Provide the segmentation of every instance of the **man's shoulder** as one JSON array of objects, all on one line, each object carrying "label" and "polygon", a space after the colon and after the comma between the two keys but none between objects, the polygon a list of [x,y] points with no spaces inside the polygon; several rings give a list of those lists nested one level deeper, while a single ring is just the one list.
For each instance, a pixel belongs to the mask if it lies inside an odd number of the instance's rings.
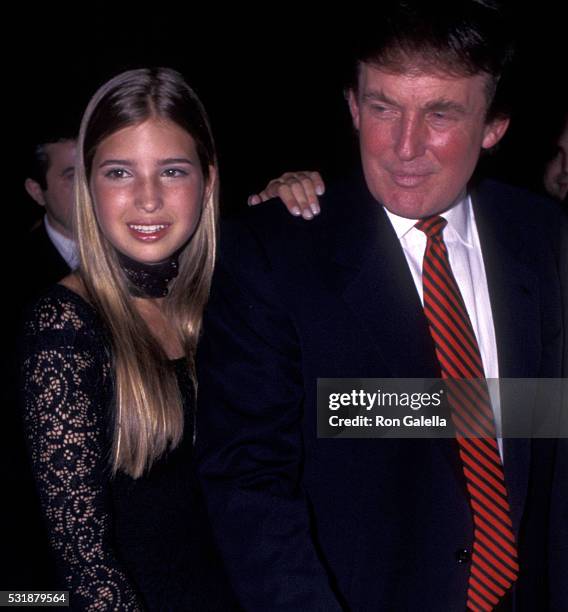
[{"label": "man's shoulder", "polygon": [[566,212],[558,202],[544,195],[533,192],[525,188],[517,186],[494,179],[486,178],[474,184],[472,188],[472,197],[475,205],[481,208],[493,209],[496,213],[500,213],[509,218],[510,222],[529,225],[535,222],[554,226],[564,222],[566,218]]},{"label": "man's shoulder", "polygon": [[311,220],[307,221],[302,218],[291,215],[279,198],[274,198],[262,204],[250,207],[241,213],[221,220],[220,248],[222,254],[228,248],[244,248],[243,239],[248,240],[249,244],[261,245],[265,250],[282,249],[286,251],[301,248],[311,243],[329,239],[335,234],[343,232],[346,226],[361,221],[361,211],[368,196],[364,186],[357,174],[353,173],[327,182],[325,195],[319,197],[321,213]]},{"label": "man's shoulder", "polygon": [[534,193],[526,189],[494,180],[485,179],[478,184],[471,191],[476,221],[483,241],[496,239],[509,250],[525,261],[539,261],[552,253],[553,258],[557,260],[561,258],[568,240],[568,216],[560,203],[545,196]]},{"label": "man's shoulder", "polygon": [[43,221],[39,221],[30,230],[25,232],[23,236],[23,245],[29,249],[44,249],[49,247],[50,245],[54,248],[50,240],[44,225]]},{"label": "man's shoulder", "polygon": [[19,247],[17,263],[17,271],[21,276],[20,283],[22,287],[18,297],[19,303],[24,303],[39,295],[47,288],[58,281],[69,273],[69,267],[49,238],[43,222],[24,235]]},{"label": "man's shoulder", "polygon": [[[50,238],[43,221],[41,221],[24,234],[21,244],[22,256],[23,260],[36,263],[42,261],[42,267],[46,267],[46,261],[53,267],[56,263],[63,273],[67,273],[69,268]],[[57,280],[63,275],[61,274],[56,280]]]}]

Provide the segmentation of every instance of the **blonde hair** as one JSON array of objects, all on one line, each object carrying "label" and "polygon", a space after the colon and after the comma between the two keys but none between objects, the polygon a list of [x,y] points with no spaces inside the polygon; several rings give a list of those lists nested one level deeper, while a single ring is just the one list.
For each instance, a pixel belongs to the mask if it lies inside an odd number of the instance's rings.
[{"label": "blonde hair", "polygon": [[213,273],[216,245],[218,198],[216,172],[210,177],[210,168],[216,168],[216,153],[207,115],[199,99],[180,74],[168,68],[130,70],[120,74],[101,86],[89,102],[80,126],[76,180],[75,228],[80,259],[79,272],[89,297],[109,330],[114,372],[115,407],[111,465],[113,473],[120,470],[135,478],[143,474],[159,456],[178,444],[184,430],[183,406],[176,378],[165,353],[134,306],[128,287],[128,281],[119,264],[116,252],[100,230],[89,185],[93,158],[101,141],[120,129],[157,117],[172,121],[184,129],[193,137],[206,181],[210,182],[202,207],[201,218],[193,235],[180,254],[178,275],[171,283],[164,303],[168,316],[177,332],[187,357],[190,374],[195,387],[194,355]]}]

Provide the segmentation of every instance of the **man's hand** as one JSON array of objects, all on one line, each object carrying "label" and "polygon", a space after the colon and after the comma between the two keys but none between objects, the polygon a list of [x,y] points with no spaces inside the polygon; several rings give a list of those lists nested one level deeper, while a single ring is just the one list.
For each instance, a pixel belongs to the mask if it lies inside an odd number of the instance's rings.
[{"label": "man's hand", "polygon": [[278,178],[271,180],[260,193],[249,196],[248,205],[253,206],[275,197],[279,197],[292,215],[301,216],[305,219],[311,219],[320,212],[318,197],[325,193],[325,185],[319,173],[314,171],[300,171],[298,172],[287,172]]}]

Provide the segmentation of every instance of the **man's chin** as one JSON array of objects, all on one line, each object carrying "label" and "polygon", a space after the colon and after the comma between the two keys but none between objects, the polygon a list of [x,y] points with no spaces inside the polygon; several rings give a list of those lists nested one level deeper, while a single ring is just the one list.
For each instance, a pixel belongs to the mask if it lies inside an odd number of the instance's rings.
[{"label": "man's chin", "polygon": [[430,216],[439,212],[441,207],[437,207],[435,203],[429,202],[426,198],[419,194],[405,194],[387,196],[383,201],[386,209],[390,212],[401,217],[412,219],[418,219]]}]

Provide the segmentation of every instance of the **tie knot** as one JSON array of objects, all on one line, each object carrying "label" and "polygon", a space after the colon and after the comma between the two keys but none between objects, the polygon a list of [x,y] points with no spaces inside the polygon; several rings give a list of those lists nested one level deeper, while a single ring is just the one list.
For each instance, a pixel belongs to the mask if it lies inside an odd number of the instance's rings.
[{"label": "tie knot", "polygon": [[442,238],[443,229],[447,224],[447,220],[442,217],[438,215],[433,216],[429,217],[419,220],[415,225],[415,227],[426,234],[428,238]]}]

